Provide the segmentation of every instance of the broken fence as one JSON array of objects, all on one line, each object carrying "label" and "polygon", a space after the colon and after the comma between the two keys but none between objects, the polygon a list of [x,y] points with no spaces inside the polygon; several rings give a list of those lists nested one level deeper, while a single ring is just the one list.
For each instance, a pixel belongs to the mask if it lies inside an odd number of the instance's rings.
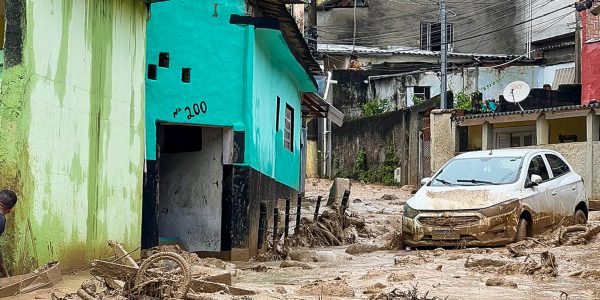
[{"label": "broken fence", "polygon": [[[283,234],[284,240],[289,236],[290,226],[289,227],[291,217],[295,217],[295,225],[293,228],[295,232],[300,229],[302,216],[313,216],[313,222],[317,222],[318,218],[321,214],[320,211],[323,198],[321,195],[317,197],[314,213],[302,213],[302,205],[307,199],[303,194],[299,194],[297,200],[295,210],[291,212],[291,199],[285,199],[285,206],[283,214],[277,206],[276,204],[273,210],[272,237],[273,245],[277,245],[280,238],[279,226],[280,218],[284,218],[283,225]],[[260,213],[258,243],[259,250],[267,237],[266,233],[268,214],[266,201],[261,201]],[[326,199],[340,199],[340,213],[342,217],[342,222],[345,222],[345,213],[349,205],[350,191],[345,190],[342,197],[329,197]],[[283,199],[274,199],[272,201],[277,203]]]}]

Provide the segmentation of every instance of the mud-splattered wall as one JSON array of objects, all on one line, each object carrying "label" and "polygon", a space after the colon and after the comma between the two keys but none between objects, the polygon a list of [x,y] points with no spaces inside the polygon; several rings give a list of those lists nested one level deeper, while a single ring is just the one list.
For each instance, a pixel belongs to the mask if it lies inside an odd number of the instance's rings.
[{"label": "mud-splattered wall", "polygon": [[179,239],[188,251],[200,251],[221,252],[221,220],[222,212],[223,168],[222,160],[223,152],[223,129],[206,127],[202,131],[202,150],[192,152],[165,153],[161,154],[160,171],[161,185],[159,191],[161,200],[159,210],[159,233],[161,237]]},{"label": "mud-splattered wall", "polygon": [[424,114],[434,108],[436,104],[432,100],[411,108],[394,111],[379,115],[346,121],[342,127],[333,127],[332,138],[332,150],[334,162],[334,171],[337,176],[347,176],[356,171],[356,163],[360,150],[364,151],[366,158],[366,167],[373,172],[388,163],[393,162],[397,164],[394,168],[401,167],[401,184],[410,184],[415,185],[418,181],[418,146],[419,132],[423,127],[423,120]]},{"label": "mud-splattered wall", "polygon": [[106,255],[106,241],[110,239],[123,243],[126,249],[134,250],[140,243],[141,204],[144,161],[144,63],[147,8],[143,1],[119,0],[65,0],[53,1],[9,0],[6,7],[8,32],[5,49],[6,56],[0,108],[0,187],[16,190],[20,200],[13,214],[8,217],[9,225],[2,241],[2,251],[14,272],[19,273],[57,259],[65,268],[85,267],[90,259]]}]

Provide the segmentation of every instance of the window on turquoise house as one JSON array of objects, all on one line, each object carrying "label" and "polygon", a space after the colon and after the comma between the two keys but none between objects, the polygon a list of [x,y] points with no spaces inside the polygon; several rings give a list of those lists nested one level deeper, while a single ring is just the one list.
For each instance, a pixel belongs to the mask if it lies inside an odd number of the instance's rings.
[{"label": "window on turquoise house", "polygon": [[294,118],[294,111],[292,107],[286,104],[285,118],[284,137],[284,144],[285,148],[293,152],[293,140],[294,130],[293,132],[294,121],[293,116]]},{"label": "window on turquoise house", "polygon": [[279,96],[277,96],[277,100],[276,117],[276,132],[279,132],[280,114],[280,102],[281,100]]}]

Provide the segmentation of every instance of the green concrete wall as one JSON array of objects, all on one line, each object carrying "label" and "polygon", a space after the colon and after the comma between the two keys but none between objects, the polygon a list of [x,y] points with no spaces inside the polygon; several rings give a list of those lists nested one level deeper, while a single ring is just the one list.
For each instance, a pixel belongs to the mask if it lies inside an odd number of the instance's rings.
[{"label": "green concrete wall", "polygon": [[139,246],[141,235],[141,207],[144,160],[144,77],[147,9],[143,1],[123,0],[67,0],[41,1],[25,0],[23,64],[4,68],[0,100],[0,187],[16,190],[20,200],[13,213],[8,216],[8,226],[1,240],[2,251],[7,259],[10,267],[17,274],[54,260],[58,260],[64,268],[84,268],[91,259],[112,255],[106,244],[109,239],[123,243],[126,249],[132,250]]}]

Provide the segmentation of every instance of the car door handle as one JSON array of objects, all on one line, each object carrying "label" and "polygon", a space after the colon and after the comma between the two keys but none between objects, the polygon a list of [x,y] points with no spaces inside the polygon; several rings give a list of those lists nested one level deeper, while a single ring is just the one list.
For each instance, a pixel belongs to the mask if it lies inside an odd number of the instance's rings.
[{"label": "car door handle", "polygon": [[552,196],[556,196],[558,193],[558,191],[553,191],[552,194]]},{"label": "car door handle", "polygon": [[576,191],[577,190],[577,186],[573,186],[572,189],[574,191]]}]

